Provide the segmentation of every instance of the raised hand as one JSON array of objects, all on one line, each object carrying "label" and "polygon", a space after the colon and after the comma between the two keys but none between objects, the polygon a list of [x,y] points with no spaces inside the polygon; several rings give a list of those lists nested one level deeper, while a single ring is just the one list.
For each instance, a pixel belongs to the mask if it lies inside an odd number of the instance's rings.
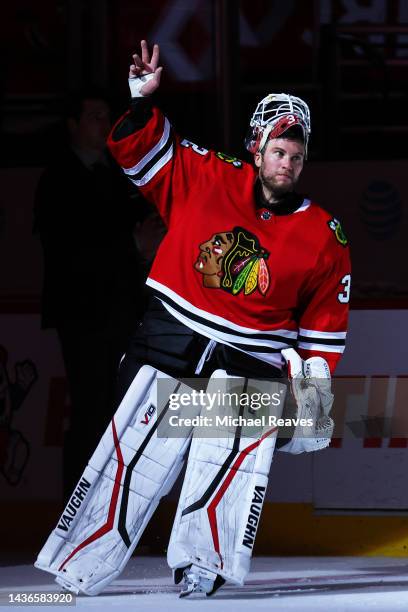
[{"label": "raised hand", "polygon": [[[151,75],[141,87],[137,87],[138,95],[145,96],[150,95],[159,87],[162,67],[158,67],[159,55],[159,47],[156,43],[153,47],[153,51],[150,59],[150,55],[147,42],[143,39],[141,42],[141,56],[135,53],[132,57],[134,63],[130,65],[129,74],[130,83],[132,79],[134,79],[148,75]],[[132,95],[134,95],[134,89],[131,84]]]}]

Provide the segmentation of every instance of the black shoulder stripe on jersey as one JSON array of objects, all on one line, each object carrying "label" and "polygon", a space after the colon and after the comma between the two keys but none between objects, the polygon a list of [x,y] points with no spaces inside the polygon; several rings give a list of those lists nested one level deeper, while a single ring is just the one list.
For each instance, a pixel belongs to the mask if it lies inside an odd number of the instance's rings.
[{"label": "black shoulder stripe on jersey", "polygon": [[311,344],[319,344],[331,346],[345,346],[345,339],[331,339],[319,337],[315,337],[307,336],[307,337],[299,335],[297,342],[301,342]]},{"label": "black shoulder stripe on jersey", "polygon": [[152,159],[147,162],[139,172],[133,175],[127,175],[133,180],[140,181],[144,176],[167,152],[171,146],[173,142],[173,136],[172,131],[170,128],[169,136],[167,140],[161,148],[152,158]]},{"label": "black shoulder stripe on jersey", "polygon": [[[159,291],[151,288],[152,293],[159,299],[184,316],[201,324],[224,333],[245,338],[249,341],[252,338],[260,340],[273,341],[283,343],[289,346],[296,346],[297,339],[273,334],[251,334],[238,331],[205,319],[187,310]],[[260,352],[279,352],[283,349],[269,349],[269,347],[255,345],[251,345],[250,348],[246,345],[237,344],[235,345],[244,349],[253,351],[255,347]]]}]

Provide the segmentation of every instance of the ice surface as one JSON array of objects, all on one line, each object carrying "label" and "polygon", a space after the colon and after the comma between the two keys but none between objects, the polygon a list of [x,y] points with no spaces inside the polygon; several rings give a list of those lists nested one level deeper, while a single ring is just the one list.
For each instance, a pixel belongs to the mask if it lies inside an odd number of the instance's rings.
[{"label": "ice surface", "polygon": [[[180,586],[173,585],[170,571],[163,557],[133,557],[121,577],[96,598],[82,596],[77,598],[76,607],[97,611],[120,610],[126,612],[157,610],[166,612],[195,611],[225,612],[233,607],[233,612],[268,609],[273,612],[317,612],[321,610],[333,612],[364,611],[395,612],[408,610],[408,560],[403,558],[375,557],[304,557],[298,558],[258,557],[253,560],[252,569],[245,586],[241,588],[230,585],[224,586],[210,599],[199,593],[181,601],[178,597]],[[4,595],[10,592],[60,592],[52,576],[29,565],[11,565],[0,567],[0,594]],[[45,606],[47,610],[76,609],[64,606]],[[44,610],[44,606],[28,606],[30,610]],[[22,607],[13,605],[12,609]]]}]

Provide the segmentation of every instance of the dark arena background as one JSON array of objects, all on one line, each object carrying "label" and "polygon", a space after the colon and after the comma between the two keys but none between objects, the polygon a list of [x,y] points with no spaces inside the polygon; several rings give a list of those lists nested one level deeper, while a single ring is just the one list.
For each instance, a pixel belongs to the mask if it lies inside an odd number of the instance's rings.
[{"label": "dark arena background", "polygon": [[[335,376],[335,436],[329,450],[298,456],[276,453],[254,552],[254,564],[246,588],[227,587],[211,603],[223,611],[226,605],[283,610],[406,610],[408,605],[408,428],[405,424],[408,396],[408,146],[408,0],[100,0],[18,0],[2,4],[0,27],[0,178],[0,497],[1,501],[0,548],[1,604],[11,592],[58,591],[50,575],[34,569],[31,565],[62,510],[62,445],[70,414],[70,396],[56,330],[41,327],[42,253],[39,239],[33,228],[34,197],[40,176],[48,163],[57,161],[65,138],[63,117],[67,93],[92,86],[107,92],[114,120],[129,107],[127,76],[132,51],[138,50],[141,38],[160,44],[163,77],[157,102],[178,132],[196,144],[251,161],[243,143],[255,104],[269,92],[287,92],[304,98],[311,108],[312,134],[309,155],[298,188],[340,219],[351,245],[353,276],[348,346]],[[106,610],[111,603],[129,609],[180,605],[164,558],[179,491],[177,487],[162,501],[124,574],[97,600],[79,597],[76,604]],[[156,227],[141,220],[136,231],[143,236],[146,272],[157,240]],[[66,241],[74,254],[77,244]]]}]

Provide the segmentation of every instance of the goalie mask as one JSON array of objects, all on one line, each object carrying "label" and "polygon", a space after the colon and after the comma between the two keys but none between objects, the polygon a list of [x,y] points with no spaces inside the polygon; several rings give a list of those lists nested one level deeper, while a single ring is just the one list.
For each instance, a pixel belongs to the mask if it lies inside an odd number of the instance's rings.
[{"label": "goalie mask", "polygon": [[245,145],[249,152],[254,153],[263,149],[269,139],[278,138],[288,129],[297,126],[302,130],[305,149],[305,155],[307,158],[307,149],[309,136],[311,131],[310,126],[310,112],[306,103],[301,98],[282,93],[280,94],[270,94],[264,98],[259,102],[251,119],[249,131],[245,140]]}]

